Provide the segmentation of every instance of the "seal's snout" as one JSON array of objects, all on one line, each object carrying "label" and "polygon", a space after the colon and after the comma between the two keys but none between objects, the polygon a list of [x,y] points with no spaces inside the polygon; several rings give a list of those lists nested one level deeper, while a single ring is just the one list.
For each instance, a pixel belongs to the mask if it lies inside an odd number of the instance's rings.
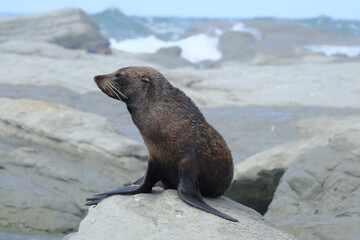
[{"label": "seal's snout", "polygon": [[104,75],[96,75],[94,78],[94,80],[97,86],[101,89],[103,88],[104,80],[105,76],[104,78]]},{"label": "seal's snout", "polygon": [[106,80],[106,75],[96,75],[94,78],[94,80],[98,87],[101,88]]},{"label": "seal's snout", "polygon": [[94,81],[97,82],[98,82],[104,78],[104,75],[97,75],[94,77]]}]

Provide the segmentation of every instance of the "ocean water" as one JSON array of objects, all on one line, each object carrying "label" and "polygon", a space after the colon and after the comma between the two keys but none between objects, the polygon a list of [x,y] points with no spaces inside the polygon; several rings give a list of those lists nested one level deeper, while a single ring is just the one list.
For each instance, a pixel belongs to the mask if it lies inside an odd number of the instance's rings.
[{"label": "ocean water", "polygon": [[217,28],[211,29],[213,34],[209,34],[202,32],[198,32],[191,35],[186,35],[188,29],[190,29],[194,24],[211,20],[207,19],[152,17],[148,17],[128,16],[116,9],[109,9],[97,14],[91,15],[95,22],[100,26],[102,33],[110,39],[111,48],[131,53],[154,53],[161,48],[168,47],[180,47],[182,51],[181,56],[190,62],[195,63],[207,60],[216,61],[222,59],[222,54],[218,48],[219,37],[226,31],[236,31],[248,33],[252,35],[257,39],[261,39],[262,35],[258,30],[248,27],[243,23],[239,21],[235,22],[232,26],[224,30]]},{"label": "ocean water", "polygon": [[[118,40],[114,37],[110,37],[110,46],[115,49],[131,53],[154,53],[161,48],[172,47],[179,47],[182,51],[181,56],[190,62],[195,63],[207,60],[216,61],[222,59],[222,54],[218,47],[219,37],[226,31],[216,28],[212,29],[213,34],[199,33],[189,36],[181,38],[180,35],[174,35],[169,39],[173,40],[162,40],[159,36],[154,34],[144,37],[138,37]],[[261,32],[256,29],[248,27],[243,22],[237,22],[231,26],[228,30],[249,33],[259,40],[262,38]],[[176,32],[180,33],[180,30]],[[183,32],[185,32],[184,28]]]},{"label": "ocean water", "polygon": [[[129,16],[116,9],[109,9],[102,12],[91,15],[94,20],[100,27],[102,33],[110,39],[111,47],[115,49],[131,53],[154,53],[161,48],[178,46],[182,51],[181,57],[193,63],[197,63],[207,60],[217,61],[222,59],[222,54],[219,48],[219,37],[229,31],[237,31],[250,34],[257,40],[261,40],[264,36],[260,30],[247,26],[244,19],[217,19],[168,17],[151,17]],[[267,18],[268,21],[279,21],[299,25],[305,27],[310,27],[327,31],[346,35],[355,38],[360,38],[360,21],[356,20],[339,20],[324,16],[315,18],[292,20],[283,19]],[[340,54],[351,57],[360,55],[359,46],[318,46],[308,45],[303,48],[311,52],[323,54],[329,56]],[[228,26],[216,27],[211,25],[211,21],[229,21]],[[195,29],[200,23],[209,23],[208,27],[204,29]]]},{"label": "ocean water", "polygon": [[91,15],[92,19],[98,24],[103,34],[109,38],[113,38],[117,40],[134,39],[147,37],[152,35],[161,40],[166,41],[176,40],[182,37],[185,31],[195,23],[203,21],[203,19],[184,18],[174,17],[149,17],[129,16],[123,13],[119,9],[113,8]]},{"label": "ocean water", "polygon": [[28,235],[18,234],[12,233],[0,232],[0,240],[59,240],[63,238],[63,235],[47,235],[49,236],[41,235]]},{"label": "ocean water", "polygon": [[360,55],[360,46],[346,46],[326,45],[309,45],[304,47],[307,50],[314,53],[319,53],[323,54],[327,56],[341,55],[349,57],[356,57]]},{"label": "ocean water", "polygon": [[262,34],[258,29],[247,27],[243,22],[239,22],[235,24],[234,24],[231,29],[233,31],[237,31],[251,34],[255,39],[260,40],[263,38]]}]

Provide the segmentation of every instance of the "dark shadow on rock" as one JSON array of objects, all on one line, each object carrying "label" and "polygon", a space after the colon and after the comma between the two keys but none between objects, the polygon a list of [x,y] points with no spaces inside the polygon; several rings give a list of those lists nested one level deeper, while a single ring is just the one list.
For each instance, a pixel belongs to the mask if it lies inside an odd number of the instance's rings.
[{"label": "dark shadow on rock", "polygon": [[286,169],[274,169],[270,171],[268,170],[263,170],[258,173],[258,177],[256,180],[250,179],[245,179],[238,181],[234,181],[230,187],[225,194],[229,198],[240,203],[257,211],[263,215],[266,213],[267,209],[273,198],[274,193],[285,170]]}]

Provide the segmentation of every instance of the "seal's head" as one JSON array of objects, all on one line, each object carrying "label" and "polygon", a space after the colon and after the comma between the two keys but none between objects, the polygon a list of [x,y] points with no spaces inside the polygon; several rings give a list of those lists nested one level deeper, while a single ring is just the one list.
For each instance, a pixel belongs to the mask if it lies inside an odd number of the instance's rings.
[{"label": "seal's head", "polygon": [[159,89],[164,89],[164,86],[168,86],[170,85],[162,74],[156,70],[152,68],[148,67],[143,67],[136,66],[130,67],[122,68],[112,73],[104,75],[98,75],[94,77],[94,80],[97,85],[104,93],[113,98],[126,102],[134,100],[139,100],[144,99],[147,97],[158,95],[160,94]]}]

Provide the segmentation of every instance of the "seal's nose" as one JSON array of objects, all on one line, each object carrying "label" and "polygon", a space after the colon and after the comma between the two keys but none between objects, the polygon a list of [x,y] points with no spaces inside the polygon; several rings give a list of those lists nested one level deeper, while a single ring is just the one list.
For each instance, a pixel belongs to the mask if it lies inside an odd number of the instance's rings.
[{"label": "seal's nose", "polygon": [[104,80],[105,76],[103,75],[97,75],[94,77],[94,81],[99,88],[101,88],[104,82]]},{"label": "seal's nose", "polygon": [[94,78],[95,83],[96,82],[104,78],[104,75],[96,75]]}]

